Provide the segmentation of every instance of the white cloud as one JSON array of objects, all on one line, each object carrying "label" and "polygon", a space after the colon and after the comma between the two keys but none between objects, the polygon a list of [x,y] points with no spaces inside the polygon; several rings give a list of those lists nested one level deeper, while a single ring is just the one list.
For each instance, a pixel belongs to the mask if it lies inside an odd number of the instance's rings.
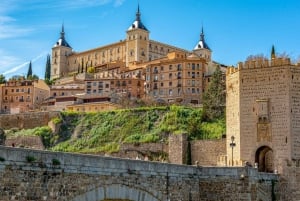
[{"label": "white cloud", "polygon": [[114,6],[116,7],[121,6],[124,2],[126,0],[115,0]]},{"label": "white cloud", "polygon": [[65,8],[63,9],[70,8],[75,8],[90,7],[94,7],[104,5],[109,3],[113,0],[88,0],[90,1],[82,0],[71,0],[73,1],[66,0],[68,1],[63,1],[59,3],[61,7]]},{"label": "white cloud", "polygon": [[20,61],[17,57],[13,56],[1,49],[0,50],[0,72],[4,70],[2,69],[6,69],[10,68],[11,65],[15,65],[19,63]]},{"label": "white cloud", "polygon": [[7,15],[1,15],[0,13],[0,39],[12,38],[16,37],[23,36],[32,31],[32,29],[27,28],[23,28],[20,26],[14,24],[17,20]]},{"label": "white cloud", "polygon": [[[1,64],[0,62],[0,68],[3,64],[3,66],[7,66],[8,68],[1,73],[2,74],[6,76],[10,74],[12,74],[28,66],[29,62],[30,61],[23,62],[22,64],[16,65],[16,63],[20,63],[20,59],[17,58],[12,56],[1,56],[0,54],[0,61],[3,60]],[[32,59],[32,63],[36,62],[36,61],[45,56],[49,52],[42,52],[41,54]],[[1,54],[1,50],[0,52]],[[3,54],[3,51],[2,52]]]},{"label": "white cloud", "polygon": [[[19,26],[9,24],[1,23],[0,21],[0,39],[13,38],[23,36],[33,31],[33,29],[25,28],[23,28]],[[2,16],[0,16],[0,17],[4,17]]]}]

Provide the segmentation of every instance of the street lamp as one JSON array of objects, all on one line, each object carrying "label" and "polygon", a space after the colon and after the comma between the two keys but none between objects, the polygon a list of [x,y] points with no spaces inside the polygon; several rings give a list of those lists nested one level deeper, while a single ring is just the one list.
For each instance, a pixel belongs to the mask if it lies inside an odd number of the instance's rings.
[{"label": "street lamp", "polygon": [[233,150],[236,145],[235,141],[234,143],[235,137],[233,136],[231,136],[231,141],[230,146],[232,150],[232,167],[234,165],[233,160]]}]

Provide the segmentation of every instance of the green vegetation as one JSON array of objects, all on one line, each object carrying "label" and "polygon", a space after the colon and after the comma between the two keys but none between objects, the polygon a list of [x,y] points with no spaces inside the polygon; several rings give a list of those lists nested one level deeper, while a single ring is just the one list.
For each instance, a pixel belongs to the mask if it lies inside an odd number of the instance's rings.
[{"label": "green vegetation", "polygon": [[54,142],[54,138],[52,134],[52,130],[47,126],[43,126],[45,127],[37,127],[33,129],[21,129],[23,130],[12,129],[7,132],[7,138],[14,138],[20,136],[40,136],[42,139],[43,143],[46,148],[50,147]]},{"label": "green vegetation", "polygon": [[212,76],[211,81],[206,91],[203,96],[203,101],[204,117],[209,120],[212,120],[222,118],[225,116],[226,95],[226,89],[225,82],[223,78],[223,75],[219,66],[218,65],[215,71]]},{"label": "green vegetation", "polygon": [[189,140],[202,139],[220,139],[225,131],[225,123],[224,118],[217,119],[212,121],[206,121],[201,108],[194,108],[193,107],[175,106],[149,107],[143,107],[132,109],[119,110],[95,113],[64,112],[58,117],[51,119],[55,123],[60,123],[60,130],[58,134],[53,134],[50,128],[46,126],[32,129],[23,130],[13,129],[6,132],[8,138],[20,136],[41,136],[45,147],[50,150],[57,151],[75,152],[84,153],[109,153],[118,152],[122,143],[132,143],[136,144],[157,142],[168,143],[168,135],[187,134]]},{"label": "green vegetation", "polygon": [[0,84],[2,84],[6,82],[5,76],[2,74],[0,74]]},{"label": "green vegetation", "polygon": [[37,160],[36,159],[34,156],[26,156],[26,161],[29,163],[31,163]]},{"label": "green vegetation", "polygon": [[55,166],[57,166],[61,164],[59,160],[57,159],[52,159],[52,164]]},{"label": "green vegetation", "polygon": [[65,124],[61,126],[64,133],[62,142],[51,148],[53,151],[62,151],[88,153],[96,153],[103,152],[110,153],[119,151],[120,144],[125,143],[138,143],[167,142],[168,135],[173,134],[179,134],[186,133],[190,140],[197,139],[215,139],[220,138],[225,131],[225,123],[223,119],[219,120],[207,122],[203,122],[202,109],[179,106],[167,106],[163,107],[144,107],[140,108],[96,113],[86,113],[66,112],[62,114]]},{"label": "green vegetation", "polygon": [[58,124],[62,122],[62,118],[61,120],[59,117],[55,117],[50,120],[55,124]]}]

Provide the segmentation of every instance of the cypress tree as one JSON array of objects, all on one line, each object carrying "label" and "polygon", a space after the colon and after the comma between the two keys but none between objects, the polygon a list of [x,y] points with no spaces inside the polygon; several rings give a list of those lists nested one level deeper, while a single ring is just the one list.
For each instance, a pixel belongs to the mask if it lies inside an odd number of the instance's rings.
[{"label": "cypress tree", "polygon": [[206,92],[204,93],[203,98],[203,107],[204,117],[205,117],[209,120],[214,120],[212,119],[224,117],[225,113],[226,96],[225,91],[226,88],[222,73],[220,67],[218,66],[213,74],[211,78],[211,81]]},{"label": "cypress tree", "polygon": [[32,64],[30,60],[28,71],[27,74],[27,78],[28,80],[31,76],[32,78]]},{"label": "cypress tree", "polygon": [[51,65],[50,56],[48,53],[47,58],[46,64],[45,75],[45,80],[50,80],[51,70]]}]

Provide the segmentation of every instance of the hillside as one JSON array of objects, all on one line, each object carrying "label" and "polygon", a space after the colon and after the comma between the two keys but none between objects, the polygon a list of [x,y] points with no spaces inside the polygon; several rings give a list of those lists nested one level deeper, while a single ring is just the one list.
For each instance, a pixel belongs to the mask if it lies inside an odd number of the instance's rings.
[{"label": "hillside", "polygon": [[110,153],[118,151],[121,143],[139,143],[162,142],[167,143],[167,137],[171,134],[179,134],[184,133],[188,134],[189,139],[213,139],[220,138],[225,131],[225,124],[224,120],[217,120],[213,122],[205,122],[202,117],[202,110],[198,108],[193,108],[178,106],[170,106],[165,107],[151,107],[123,110],[119,110],[97,113],[77,113],[63,112],[60,117],[51,120],[59,126],[59,132],[54,134],[50,132],[48,127],[44,127],[26,130],[12,132],[8,132],[9,136],[24,135],[37,135],[42,137],[44,145],[49,149],[55,151],[61,151],[87,153],[96,153],[103,152]]}]

